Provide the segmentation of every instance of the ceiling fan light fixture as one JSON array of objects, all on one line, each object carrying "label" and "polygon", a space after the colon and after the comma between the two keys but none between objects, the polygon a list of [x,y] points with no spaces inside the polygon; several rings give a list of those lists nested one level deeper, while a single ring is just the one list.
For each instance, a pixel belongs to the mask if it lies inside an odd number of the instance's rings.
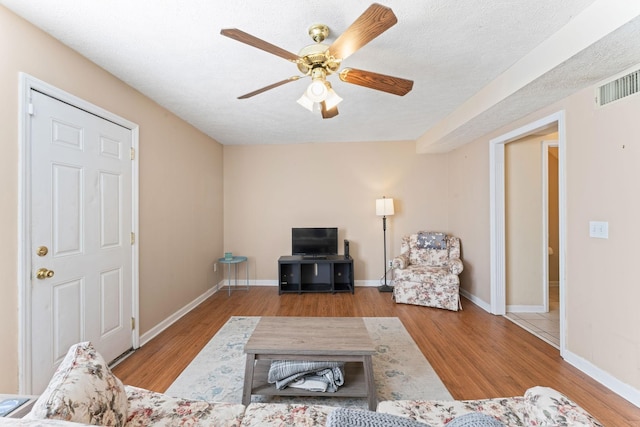
[{"label": "ceiling fan light fixture", "polygon": [[314,102],[320,102],[324,101],[327,97],[328,93],[328,89],[325,83],[324,79],[317,79],[312,81],[308,87],[306,91],[306,96]]},{"label": "ceiling fan light fixture", "polygon": [[329,110],[337,106],[343,99],[332,89],[330,84],[327,82],[328,93],[324,101],[325,103],[326,108]]},{"label": "ceiling fan light fixture", "polygon": [[315,103],[307,96],[306,91],[302,95],[297,101],[297,103],[312,112],[314,111],[314,107]]}]

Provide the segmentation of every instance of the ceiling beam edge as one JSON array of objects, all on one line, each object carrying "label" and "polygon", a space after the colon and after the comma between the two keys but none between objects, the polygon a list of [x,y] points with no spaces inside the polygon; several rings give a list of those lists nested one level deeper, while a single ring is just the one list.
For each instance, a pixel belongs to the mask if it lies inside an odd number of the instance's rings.
[{"label": "ceiling beam edge", "polygon": [[640,15],[640,2],[624,0],[596,0],[593,4],[569,22],[552,36],[539,45],[450,114],[416,140],[416,153],[443,153],[472,141],[458,141],[454,144],[449,141],[444,141],[445,137],[460,127],[473,120],[486,111],[524,87],[635,18]]}]

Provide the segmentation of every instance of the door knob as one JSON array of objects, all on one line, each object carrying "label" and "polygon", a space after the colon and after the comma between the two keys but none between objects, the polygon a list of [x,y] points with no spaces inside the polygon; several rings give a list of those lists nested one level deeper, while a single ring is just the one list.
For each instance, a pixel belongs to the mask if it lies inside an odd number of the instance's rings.
[{"label": "door knob", "polygon": [[53,270],[49,270],[45,268],[39,268],[36,273],[36,277],[41,280],[48,278],[50,278],[54,276],[54,272]]}]

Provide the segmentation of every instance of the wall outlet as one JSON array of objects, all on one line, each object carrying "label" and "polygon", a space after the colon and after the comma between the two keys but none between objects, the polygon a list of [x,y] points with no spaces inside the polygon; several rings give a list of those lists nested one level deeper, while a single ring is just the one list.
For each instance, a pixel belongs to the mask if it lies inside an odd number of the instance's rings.
[{"label": "wall outlet", "polygon": [[388,267],[391,268],[393,263],[393,260],[388,260]]}]

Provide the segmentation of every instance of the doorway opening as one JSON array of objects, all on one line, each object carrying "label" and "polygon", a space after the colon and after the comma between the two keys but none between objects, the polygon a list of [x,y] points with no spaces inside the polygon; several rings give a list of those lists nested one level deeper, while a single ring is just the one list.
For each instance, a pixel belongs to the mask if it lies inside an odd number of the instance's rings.
[{"label": "doorway opening", "polygon": [[[506,153],[507,191],[507,298],[506,317],[523,328],[555,347],[560,348],[559,303],[559,259],[558,255],[559,235],[558,188],[558,149],[556,129],[549,129],[549,135],[533,135],[508,144]],[[547,247],[546,251],[539,252],[539,246]]]},{"label": "doorway opening", "polygon": [[[561,111],[507,133],[490,141],[490,152],[491,266],[491,313],[499,315],[507,315],[507,296],[512,297],[514,292],[508,283],[508,245],[507,186],[506,148],[508,144],[530,137],[540,136],[541,139],[553,132],[557,132],[557,183],[558,199],[557,244],[552,248],[557,264],[557,286],[554,290],[548,286],[550,281],[555,284],[548,276],[551,264],[549,262],[550,246],[549,223],[547,215],[548,205],[544,202],[543,216],[538,209],[535,215],[542,215],[544,225],[532,244],[533,256],[542,266],[543,274],[540,279],[538,290],[544,293],[544,298],[532,301],[523,299],[524,303],[509,301],[509,305],[516,305],[518,310],[540,313],[544,313],[550,308],[554,307],[554,301],[549,302],[549,298],[557,289],[558,345],[562,357],[565,348],[564,319],[565,302],[564,293],[564,283],[566,235],[566,200],[565,167],[566,140],[564,111]],[[518,275],[523,278],[526,273],[516,270],[509,273],[512,278]]]}]

